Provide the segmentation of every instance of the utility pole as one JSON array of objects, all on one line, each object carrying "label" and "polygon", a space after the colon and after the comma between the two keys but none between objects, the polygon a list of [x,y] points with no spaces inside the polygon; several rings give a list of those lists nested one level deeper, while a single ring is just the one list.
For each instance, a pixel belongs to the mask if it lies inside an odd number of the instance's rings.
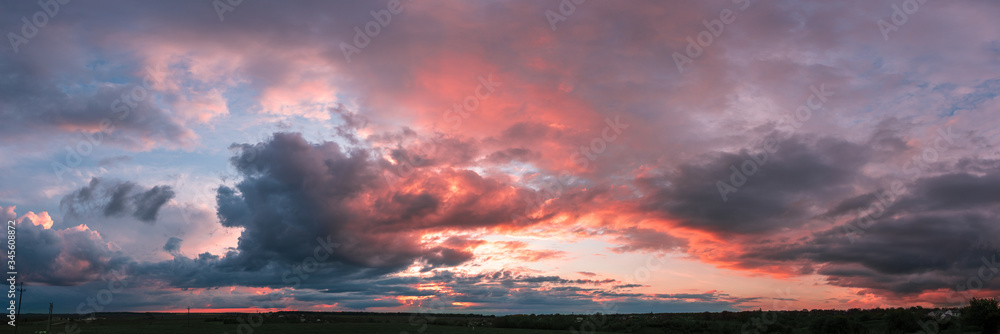
[{"label": "utility pole", "polygon": [[[21,288],[19,289],[18,302],[17,310],[15,318],[16,318],[16,321],[20,322],[21,320],[20,316],[21,306],[21,300],[23,299],[23,295],[25,291],[23,287],[23,280],[21,283]],[[17,326],[15,326],[15,334],[17,333]]]},{"label": "utility pole", "polygon": [[48,321],[46,329],[46,333],[51,333],[52,312],[53,310],[53,303],[50,302],[49,309]]},{"label": "utility pole", "polygon": [[190,327],[190,306],[188,306],[187,309],[187,327]]}]

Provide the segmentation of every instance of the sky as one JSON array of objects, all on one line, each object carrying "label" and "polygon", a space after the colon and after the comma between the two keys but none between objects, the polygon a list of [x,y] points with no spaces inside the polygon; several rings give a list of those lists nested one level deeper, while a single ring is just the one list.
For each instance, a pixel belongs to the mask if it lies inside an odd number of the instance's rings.
[{"label": "sky", "polygon": [[1000,23],[1000,2],[979,0],[927,1],[855,0],[563,1],[300,1],[230,0],[129,2],[49,0],[0,3],[0,30],[6,37],[0,61],[0,216],[16,224],[16,270],[26,286],[24,312],[44,312],[51,301],[57,313],[192,311],[202,312],[278,310],[481,313],[485,314],[679,312],[957,306],[976,296],[997,296],[1000,189]]}]

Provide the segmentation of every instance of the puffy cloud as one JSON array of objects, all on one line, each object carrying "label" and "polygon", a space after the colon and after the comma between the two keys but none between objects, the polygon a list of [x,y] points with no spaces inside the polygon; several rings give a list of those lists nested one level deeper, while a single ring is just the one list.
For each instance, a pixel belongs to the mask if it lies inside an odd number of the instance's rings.
[{"label": "puffy cloud", "polygon": [[[482,242],[453,237],[437,241],[425,238],[427,234],[511,225],[512,212],[523,210],[524,196],[532,192],[466,170],[425,168],[415,169],[394,183],[387,182],[384,166],[393,166],[371,151],[362,147],[344,148],[333,142],[309,143],[298,133],[276,133],[267,142],[234,145],[235,154],[230,161],[243,178],[234,186],[219,186],[216,196],[219,222],[226,227],[243,228],[237,248],[222,256],[203,254],[196,259],[174,258],[174,265],[150,263],[136,267],[136,274],[159,278],[181,287],[202,287],[222,284],[279,287],[290,282],[280,272],[322,253],[322,273],[314,274],[318,281],[343,279],[348,276],[375,277],[401,271],[413,265],[421,265],[425,271],[435,268],[457,266],[473,258],[473,249]],[[67,197],[73,203],[89,200],[102,182],[94,180],[92,185]],[[121,189],[130,194],[134,185],[115,183],[104,192],[113,194]],[[176,252],[179,240],[171,239],[163,249]],[[142,193],[147,197],[160,193],[154,189]],[[535,259],[557,255],[537,253]],[[191,270],[166,270],[179,267]]]},{"label": "puffy cloud", "polygon": [[48,229],[52,228],[54,222],[47,212],[44,211],[36,215],[34,212],[28,211],[21,219],[26,219],[35,225],[40,226],[44,229]]},{"label": "puffy cloud", "polygon": [[95,231],[83,225],[57,230],[51,229],[51,220],[45,225],[35,219],[49,216],[45,211],[40,216],[30,213],[18,218],[13,207],[0,208],[6,219],[18,222],[16,230],[17,254],[17,266],[21,279],[39,284],[52,285],[80,285],[103,277],[113,270],[121,269],[128,263],[128,257],[110,248],[107,242]]}]

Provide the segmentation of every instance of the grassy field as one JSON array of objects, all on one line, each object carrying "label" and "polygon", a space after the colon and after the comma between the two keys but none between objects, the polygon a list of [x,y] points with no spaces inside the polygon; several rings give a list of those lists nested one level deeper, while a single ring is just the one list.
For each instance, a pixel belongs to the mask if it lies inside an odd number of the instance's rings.
[{"label": "grassy field", "polygon": [[[102,313],[94,315],[55,315],[51,334],[107,334],[130,333],[159,334],[245,334],[278,333],[300,334],[319,333],[374,333],[397,334],[454,333],[487,333],[542,334],[571,333],[570,327],[588,334],[611,333],[670,334],[749,333],[807,334],[816,333],[900,334],[922,332],[945,334],[982,333],[983,319],[1000,320],[1000,308],[986,316],[975,314],[971,308],[947,310],[973,316],[946,319],[930,315],[943,314],[944,309],[896,309],[811,310],[768,312],[754,311],[728,312],[567,315],[553,314],[529,314],[498,316],[471,314],[431,314],[340,312],[307,312],[289,311],[246,314],[232,313],[205,314],[155,313]],[[45,329],[46,314],[27,314],[19,321],[18,334],[32,334]],[[1,334],[14,332],[13,328],[4,325]]]},{"label": "grassy field", "polygon": [[[254,334],[286,333],[290,334],[365,333],[392,334],[408,333],[410,334],[459,333],[498,334],[502,333],[521,334],[549,334],[570,332],[565,330],[504,329],[499,328],[427,325],[411,325],[407,323],[312,323],[262,324],[256,327],[245,325],[240,329],[241,324],[225,324],[221,322],[207,322],[202,319],[189,322],[182,319],[129,320],[119,319],[115,320],[99,320],[88,323],[79,322],[75,323],[76,331],[64,321],[53,324],[51,334],[123,334],[127,333],[162,334],[221,334],[225,333],[236,334]],[[24,323],[18,330],[18,334],[29,334],[45,330],[45,322],[37,322]],[[5,326],[3,333],[14,333],[10,327]]]},{"label": "grassy field", "polygon": [[[471,333],[494,334],[506,333],[517,334],[540,334],[565,333],[569,331],[519,329],[481,328],[428,325],[423,332],[416,332],[420,327],[397,323],[347,323],[325,324],[265,324],[255,328],[251,328],[238,331],[238,325],[215,323],[200,323],[187,326],[184,322],[168,321],[160,321],[147,324],[126,324],[102,323],[83,324],[77,327],[78,332],[73,332],[64,325],[53,326],[52,333],[105,334],[145,333],[152,334],[175,334],[180,333],[191,334],[254,333],[322,334],[333,333],[374,333],[378,334],[423,333]],[[18,331],[27,334],[46,329],[44,324],[27,324]],[[11,329],[7,327],[4,332],[13,333]]]}]

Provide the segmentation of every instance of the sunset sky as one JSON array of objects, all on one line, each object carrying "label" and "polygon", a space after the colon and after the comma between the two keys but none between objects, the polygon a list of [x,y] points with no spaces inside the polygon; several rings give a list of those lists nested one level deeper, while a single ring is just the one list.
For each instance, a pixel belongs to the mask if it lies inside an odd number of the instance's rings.
[{"label": "sunset sky", "polygon": [[0,53],[0,216],[17,222],[17,269],[26,286],[24,312],[45,312],[52,301],[57,313],[275,310],[514,313],[675,312],[959,305],[972,296],[1000,296],[1000,129],[1000,2],[979,0],[917,0],[507,1],[300,1],[224,0],[127,2],[50,0],[0,3],[0,31],[7,37]]}]

